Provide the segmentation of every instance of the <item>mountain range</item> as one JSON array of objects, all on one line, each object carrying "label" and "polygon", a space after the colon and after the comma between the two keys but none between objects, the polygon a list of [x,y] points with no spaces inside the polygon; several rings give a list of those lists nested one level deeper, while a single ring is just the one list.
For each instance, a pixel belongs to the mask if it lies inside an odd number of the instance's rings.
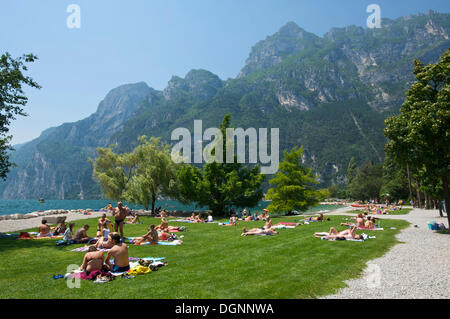
[{"label": "mountain range", "polygon": [[449,46],[450,15],[431,11],[426,14],[411,15],[393,20],[382,19],[382,28],[370,29],[354,26],[332,29],[322,37],[306,31],[293,22],[289,22],[272,35],[254,45],[245,64],[236,78],[225,80],[206,70],[190,70],[184,78],[173,76],[163,91],[150,88],[145,82],[123,85],[110,91],[100,103],[95,113],[82,120],[47,129],[36,139],[17,146],[10,159],[18,166],[12,169],[6,181],[0,183],[0,197],[4,199],[32,199],[41,197],[63,199],[89,199],[102,198],[99,186],[92,180],[92,169],[87,159],[96,157],[96,148],[114,145],[119,152],[130,151],[136,144],[138,135],[159,136],[164,141],[169,143],[172,130],[181,126],[193,130],[194,120],[201,119],[204,127],[217,127],[225,114],[230,113],[233,127],[280,128],[280,151],[303,145],[305,149],[303,162],[314,169],[320,179],[319,187],[345,183],[346,169],[351,156],[360,164],[370,161],[376,163],[383,162],[385,138],[382,133],[385,118],[397,113],[404,99],[405,93],[414,79],[413,60],[417,58],[424,63],[434,63]]}]

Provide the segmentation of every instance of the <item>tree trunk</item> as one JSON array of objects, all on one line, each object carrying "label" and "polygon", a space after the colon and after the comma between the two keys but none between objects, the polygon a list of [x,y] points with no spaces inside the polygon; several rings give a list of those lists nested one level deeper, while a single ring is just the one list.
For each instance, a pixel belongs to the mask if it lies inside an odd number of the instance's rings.
[{"label": "tree trunk", "polygon": [[156,196],[154,195],[152,195],[152,213],[150,213],[154,216],[156,216],[155,214],[155,210]]},{"label": "tree trunk", "polygon": [[407,175],[408,179],[409,193],[409,201],[412,201],[413,199],[412,189],[411,182],[411,177],[409,164],[407,164]]},{"label": "tree trunk", "polygon": [[444,174],[442,177],[443,187],[445,203],[445,209],[447,216],[449,224],[449,228],[450,226],[450,213],[449,215],[450,207],[450,199],[448,185],[448,180],[447,175]]},{"label": "tree trunk", "polygon": [[416,181],[417,191],[417,206],[418,208],[422,208],[421,204],[422,200],[420,191],[419,186],[420,188],[418,181]]},{"label": "tree trunk", "polygon": [[441,200],[437,200],[437,208],[439,209],[439,213],[440,217],[444,217],[443,214],[442,209]]}]

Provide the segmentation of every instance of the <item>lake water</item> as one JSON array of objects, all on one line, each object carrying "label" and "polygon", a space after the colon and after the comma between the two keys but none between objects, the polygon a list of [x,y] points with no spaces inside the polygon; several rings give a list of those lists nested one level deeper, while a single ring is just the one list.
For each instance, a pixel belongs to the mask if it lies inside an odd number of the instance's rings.
[{"label": "lake water", "polygon": [[[113,202],[106,200],[46,200],[45,203],[40,203],[36,200],[0,200],[0,215],[17,214],[24,214],[36,211],[41,211],[57,209],[64,209],[68,210],[75,209],[89,209],[97,210],[107,206],[109,202],[116,206],[118,202]],[[187,211],[207,209],[208,208],[196,207],[193,205],[184,205],[176,201],[164,200],[156,202],[156,207],[160,206],[169,210],[182,210]],[[341,206],[325,205],[319,205],[312,208],[312,211],[329,210],[338,208]],[[259,211],[267,207],[270,202],[260,201],[256,207],[248,208],[251,212]],[[145,207],[128,204],[130,203],[124,203],[132,209],[142,209]]]}]

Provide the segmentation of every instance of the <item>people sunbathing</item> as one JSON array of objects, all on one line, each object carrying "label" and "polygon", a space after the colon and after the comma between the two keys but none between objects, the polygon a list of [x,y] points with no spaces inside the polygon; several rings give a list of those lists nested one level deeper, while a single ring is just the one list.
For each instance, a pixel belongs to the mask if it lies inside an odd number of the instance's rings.
[{"label": "people sunbathing", "polygon": [[194,219],[195,223],[200,223],[204,222],[204,221],[201,216],[201,213],[197,214],[199,215],[196,215]]},{"label": "people sunbathing", "polygon": [[90,226],[87,224],[82,227],[83,228],[78,229],[74,237],[77,243],[86,243],[90,241],[91,239],[87,234],[88,229],[89,231]]},{"label": "people sunbathing", "polygon": [[96,248],[99,249],[109,249],[113,247],[114,245],[114,244],[110,236],[109,230],[106,230],[105,228],[104,232],[109,234],[105,235],[107,236],[102,236],[100,237],[95,245]]},{"label": "people sunbathing", "polygon": [[322,238],[330,240],[340,240],[351,239],[355,239],[359,240],[362,239],[362,235],[356,234],[356,229],[358,228],[354,226],[350,229],[347,229],[343,231],[339,232],[333,227],[331,227],[329,232],[315,232],[314,237],[318,238]]},{"label": "people sunbathing", "polygon": [[111,222],[110,220],[106,218],[106,214],[104,213],[100,219],[98,220],[97,229],[97,237],[101,237],[103,235],[103,231],[104,229],[108,229]]},{"label": "people sunbathing", "polygon": [[277,234],[279,233],[271,228],[267,229],[263,228],[254,228],[250,230],[247,230],[244,226],[241,236],[258,235],[272,235]]},{"label": "people sunbathing", "polygon": [[66,231],[67,225],[64,221],[60,223],[55,227],[55,229],[53,231],[53,236],[62,235]]},{"label": "people sunbathing", "polygon": [[222,224],[225,226],[235,226],[237,225],[237,221],[238,219],[236,215],[234,213],[230,218],[229,222],[227,223]]},{"label": "people sunbathing", "polygon": [[133,217],[133,215],[129,216],[126,217],[127,222],[125,223],[130,224],[139,224],[141,223],[139,219],[139,217],[136,213]]},{"label": "people sunbathing", "polygon": [[41,221],[41,225],[38,227],[39,237],[47,237],[51,236],[50,229],[51,228],[47,225],[47,221],[48,220],[44,219]]},{"label": "people sunbathing", "polygon": [[139,245],[145,242],[150,242],[150,244],[154,245],[158,243],[159,237],[158,231],[155,229],[155,225],[153,224],[151,225],[150,226],[149,230],[146,234],[141,237],[134,239],[133,242],[134,244]]},{"label": "people sunbathing", "polygon": [[79,269],[84,271],[86,275],[89,275],[91,272],[96,271],[101,271],[104,267],[104,258],[103,253],[102,251],[98,251],[96,247],[94,246],[90,246],[87,253],[86,253],[84,257],[83,262]]},{"label": "people sunbathing", "polygon": [[[106,268],[112,272],[125,272],[130,269],[129,265],[129,261],[128,248],[126,244],[121,242],[121,236],[116,232],[112,232],[110,236],[113,243],[113,247],[109,251],[107,255],[105,264]],[[112,258],[115,263],[111,265],[110,260]]]}]

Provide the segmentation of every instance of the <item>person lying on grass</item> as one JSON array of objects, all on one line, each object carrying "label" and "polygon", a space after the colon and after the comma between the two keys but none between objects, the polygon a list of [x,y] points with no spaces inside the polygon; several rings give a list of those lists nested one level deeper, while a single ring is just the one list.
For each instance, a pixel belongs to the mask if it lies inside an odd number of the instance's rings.
[{"label": "person lying on grass", "polygon": [[51,236],[50,229],[51,228],[47,225],[47,221],[46,219],[42,219],[41,224],[38,228],[39,236],[40,237],[47,237]]},{"label": "person lying on grass", "polygon": [[155,245],[156,245],[159,239],[159,236],[154,224],[151,224],[149,230],[145,235],[141,236],[143,237],[135,238],[133,241],[134,244],[139,245],[140,245],[145,242],[150,242],[150,244]]},{"label": "person lying on grass", "polygon": [[106,213],[103,213],[101,218],[98,220],[97,231],[97,237],[99,237],[103,235],[103,230],[108,228],[108,226],[111,222],[110,220],[106,218]]},{"label": "person lying on grass", "polygon": [[[320,213],[319,216],[315,217],[310,217],[307,219],[304,220],[307,222],[312,222],[310,221],[315,222],[324,221],[324,218],[322,213]],[[326,220],[330,220],[328,217]]]},{"label": "person lying on grass", "polygon": [[[121,236],[116,232],[109,234],[114,245],[110,250],[107,255],[105,264],[106,268],[112,272],[125,272],[130,269],[129,265],[129,261],[128,248],[126,244],[121,242]],[[110,260],[111,256],[113,258],[114,264],[110,264]]]},{"label": "person lying on grass", "polygon": [[244,226],[241,236],[258,235],[272,235],[277,234],[279,233],[271,228],[267,229],[261,228],[254,228],[250,230],[247,230]]},{"label": "person lying on grass", "polygon": [[313,236],[317,238],[321,238],[323,237],[326,239],[336,240],[337,239],[355,239],[359,240],[363,238],[362,235],[356,234],[356,231],[357,227],[353,226],[351,229],[347,229],[343,231],[339,232],[333,227],[331,227],[329,232],[328,233],[324,232],[316,232]]},{"label": "person lying on grass", "polygon": [[104,267],[104,258],[103,253],[102,251],[98,251],[96,247],[94,246],[90,246],[87,253],[85,254],[82,265],[80,266],[80,270],[83,270],[87,276],[88,275],[94,271],[101,271]]}]

